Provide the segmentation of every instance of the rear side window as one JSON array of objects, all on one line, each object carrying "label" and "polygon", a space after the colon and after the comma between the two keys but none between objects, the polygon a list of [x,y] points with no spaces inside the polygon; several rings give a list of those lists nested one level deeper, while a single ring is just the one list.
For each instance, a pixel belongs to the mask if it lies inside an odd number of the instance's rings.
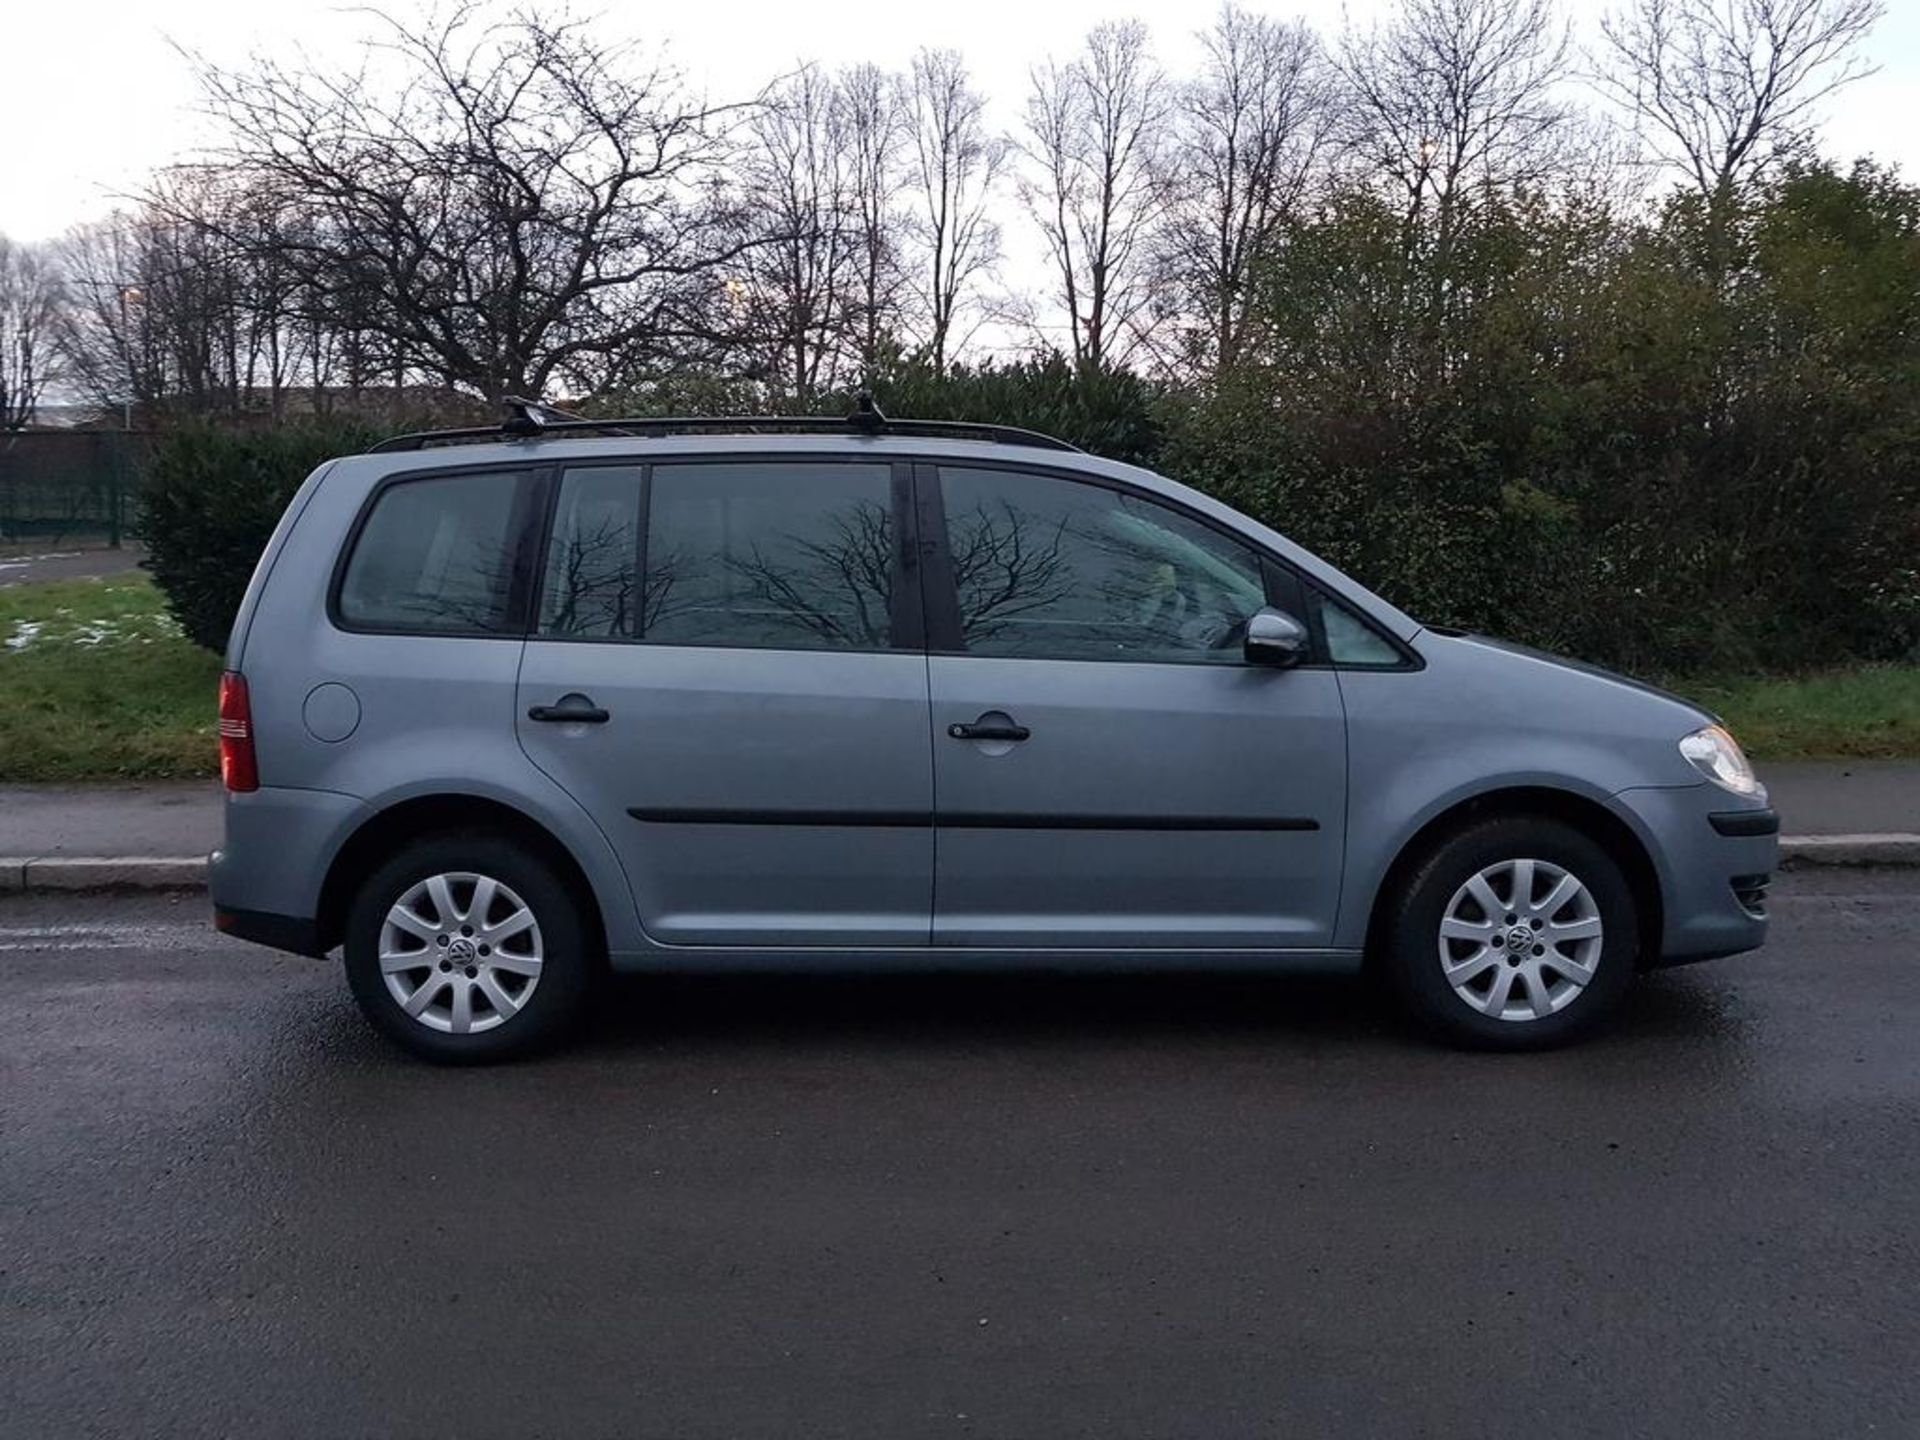
[{"label": "rear side window", "polygon": [[381,491],[364,523],[341,580],[337,604],[339,619],[351,627],[377,630],[476,634],[513,632],[512,597],[518,529],[516,515],[524,476],[511,472],[483,472],[404,480]]},{"label": "rear side window", "polygon": [[643,468],[636,466],[608,466],[569,470],[562,478],[544,566],[538,629],[542,635],[571,638],[636,639],[643,625],[637,576],[639,523]]},{"label": "rear side window", "polygon": [[804,649],[885,649],[893,643],[895,544],[890,466],[854,463],[719,463],[658,465],[650,469],[641,638],[658,643]]}]

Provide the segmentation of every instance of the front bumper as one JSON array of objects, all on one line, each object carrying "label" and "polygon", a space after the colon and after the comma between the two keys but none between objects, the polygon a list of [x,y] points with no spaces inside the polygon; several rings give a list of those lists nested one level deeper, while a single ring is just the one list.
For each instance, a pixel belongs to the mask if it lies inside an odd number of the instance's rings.
[{"label": "front bumper", "polygon": [[1778,812],[1769,808],[1713,812],[1708,815],[1709,823],[1717,834],[1730,837],[1777,836],[1781,827]]},{"label": "front bumper", "polygon": [[1765,883],[1777,866],[1779,819],[1760,796],[1748,803],[1705,781],[1695,786],[1635,788],[1618,793],[1614,803],[1626,809],[1648,844],[1661,887],[1663,916],[1659,952],[1644,959],[1649,966],[1681,964],[1749,951],[1765,943],[1768,926],[1764,905]]}]

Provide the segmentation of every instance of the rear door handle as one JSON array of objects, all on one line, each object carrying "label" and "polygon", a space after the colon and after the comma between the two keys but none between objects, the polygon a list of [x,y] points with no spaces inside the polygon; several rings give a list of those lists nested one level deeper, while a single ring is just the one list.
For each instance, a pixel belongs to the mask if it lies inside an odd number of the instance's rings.
[{"label": "rear door handle", "polygon": [[529,708],[527,714],[529,719],[538,722],[601,724],[610,720],[610,714],[606,709],[596,706],[590,698],[578,693],[571,693],[561,697],[554,705],[536,705]]},{"label": "rear door handle", "polygon": [[1030,738],[1031,732],[1028,727],[1010,722],[978,721],[970,724],[956,723],[949,726],[947,732],[951,738],[959,740],[992,741],[1024,741]]}]

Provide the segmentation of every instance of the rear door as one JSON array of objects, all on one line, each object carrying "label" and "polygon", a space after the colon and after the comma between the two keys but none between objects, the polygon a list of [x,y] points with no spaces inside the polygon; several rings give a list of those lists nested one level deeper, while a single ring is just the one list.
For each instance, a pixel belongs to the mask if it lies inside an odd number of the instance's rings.
[{"label": "rear door", "polygon": [[1243,542],[1150,497],[1078,479],[1005,467],[922,467],[920,512],[929,541],[927,620],[937,803],[936,945],[1121,949],[1304,948],[1328,945],[1339,899],[1347,782],[1344,714],[1335,673],[1323,668],[1275,669],[1244,664],[1238,631],[1279,579]]},{"label": "rear door", "polygon": [[932,788],[927,687],[917,580],[908,541],[910,476],[885,462],[755,458],[571,467],[559,476],[535,620],[519,674],[517,722],[525,751],[591,812],[622,855],[646,932],[660,943],[694,946],[906,946],[927,944],[932,913]]}]

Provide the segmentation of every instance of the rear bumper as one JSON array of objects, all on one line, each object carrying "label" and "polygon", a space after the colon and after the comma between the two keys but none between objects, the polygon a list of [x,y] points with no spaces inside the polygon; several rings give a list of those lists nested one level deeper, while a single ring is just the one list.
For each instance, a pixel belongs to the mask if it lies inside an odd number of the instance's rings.
[{"label": "rear bumper", "polygon": [[1614,797],[1617,805],[1626,808],[1649,843],[1662,890],[1663,918],[1660,951],[1643,962],[1655,966],[1687,963],[1745,952],[1763,945],[1769,928],[1763,902],[1753,903],[1777,865],[1779,819],[1762,798],[1745,805],[1718,786],[1705,783],[1697,786],[1632,788]]},{"label": "rear bumper", "polygon": [[317,920],[322,888],[331,863],[364,810],[361,800],[335,792],[265,786],[257,791],[228,795],[225,810],[225,843],[208,858],[208,886],[218,926],[224,933],[297,953],[320,955]]},{"label": "rear bumper", "polygon": [[213,917],[216,929],[235,938],[314,958],[322,958],[325,953],[316,921],[312,919],[251,910],[216,907]]}]

